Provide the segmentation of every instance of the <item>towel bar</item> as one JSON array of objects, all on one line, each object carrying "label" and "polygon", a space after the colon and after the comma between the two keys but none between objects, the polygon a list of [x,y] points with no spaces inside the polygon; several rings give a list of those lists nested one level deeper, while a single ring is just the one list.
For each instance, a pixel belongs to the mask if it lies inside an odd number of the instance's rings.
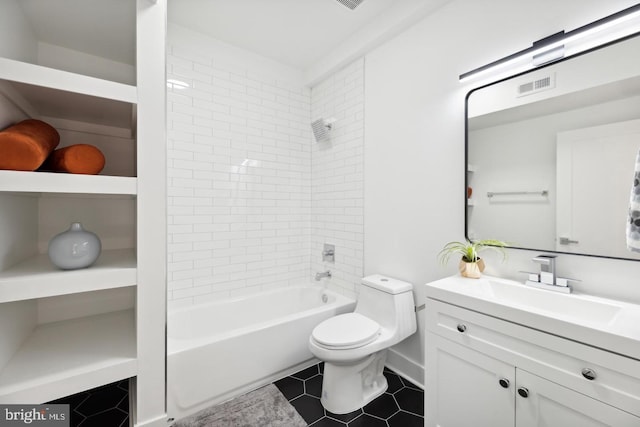
[{"label": "towel bar", "polygon": [[502,192],[487,192],[487,197],[491,198],[492,197],[496,196],[511,195],[534,195],[547,196],[548,194],[548,190],[542,190],[540,191],[524,191]]}]

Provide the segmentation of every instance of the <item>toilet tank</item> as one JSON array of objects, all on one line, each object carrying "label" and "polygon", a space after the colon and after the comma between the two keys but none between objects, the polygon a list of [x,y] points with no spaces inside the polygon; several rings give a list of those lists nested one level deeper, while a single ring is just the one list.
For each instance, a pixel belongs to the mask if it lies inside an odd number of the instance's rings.
[{"label": "toilet tank", "polygon": [[378,274],[367,276],[361,279],[361,284],[377,290],[385,292],[385,293],[394,295],[409,291],[412,291],[413,287],[411,283],[406,282]]},{"label": "toilet tank", "polygon": [[397,331],[400,340],[416,331],[416,318],[412,284],[407,282],[381,275],[375,274],[362,279],[355,311],[377,322],[383,327]]}]

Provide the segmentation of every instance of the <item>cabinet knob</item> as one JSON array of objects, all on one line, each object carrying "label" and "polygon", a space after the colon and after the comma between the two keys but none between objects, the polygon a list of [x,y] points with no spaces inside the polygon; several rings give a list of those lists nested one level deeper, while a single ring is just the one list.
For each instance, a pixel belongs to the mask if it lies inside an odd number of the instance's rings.
[{"label": "cabinet knob", "polygon": [[524,398],[526,398],[529,396],[529,392],[527,388],[523,387],[519,387],[517,391],[520,396]]},{"label": "cabinet knob", "polygon": [[510,385],[510,381],[509,380],[505,378],[501,378],[499,381],[500,386],[501,386],[506,389],[507,387],[508,389]]},{"label": "cabinet knob", "polygon": [[457,326],[457,330],[461,333],[464,333],[467,329],[466,325],[462,324],[458,324]]},{"label": "cabinet knob", "polygon": [[597,376],[596,372],[593,369],[589,368],[583,368],[581,372],[584,378],[591,381],[591,380],[595,380]]}]

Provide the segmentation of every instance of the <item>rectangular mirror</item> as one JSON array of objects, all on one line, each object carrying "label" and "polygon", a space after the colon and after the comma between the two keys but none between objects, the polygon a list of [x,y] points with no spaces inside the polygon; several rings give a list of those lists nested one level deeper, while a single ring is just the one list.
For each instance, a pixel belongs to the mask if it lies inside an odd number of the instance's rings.
[{"label": "rectangular mirror", "polygon": [[636,155],[640,148],[640,62],[637,54],[640,50],[640,35],[471,91],[467,96],[466,111],[466,236],[472,240],[489,238],[502,240],[517,248],[615,258],[640,260],[640,253],[630,252],[626,246],[626,228]]}]

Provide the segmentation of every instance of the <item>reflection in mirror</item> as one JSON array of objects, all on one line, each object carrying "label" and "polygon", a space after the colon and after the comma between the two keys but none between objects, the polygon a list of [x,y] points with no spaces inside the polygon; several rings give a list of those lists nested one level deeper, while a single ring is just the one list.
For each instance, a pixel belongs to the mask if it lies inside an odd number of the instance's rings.
[{"label": "reflection in mirror", "polygon": [[466,236],[473,240],[489,238],[503,240],[518,248],[639,260],[640,254],[627,250],[625,233],[636,154],[640,148],[640,64],[637,54],[640,50],[640,37],[634,37],[470,92],[467,99],[467,186]]}]

